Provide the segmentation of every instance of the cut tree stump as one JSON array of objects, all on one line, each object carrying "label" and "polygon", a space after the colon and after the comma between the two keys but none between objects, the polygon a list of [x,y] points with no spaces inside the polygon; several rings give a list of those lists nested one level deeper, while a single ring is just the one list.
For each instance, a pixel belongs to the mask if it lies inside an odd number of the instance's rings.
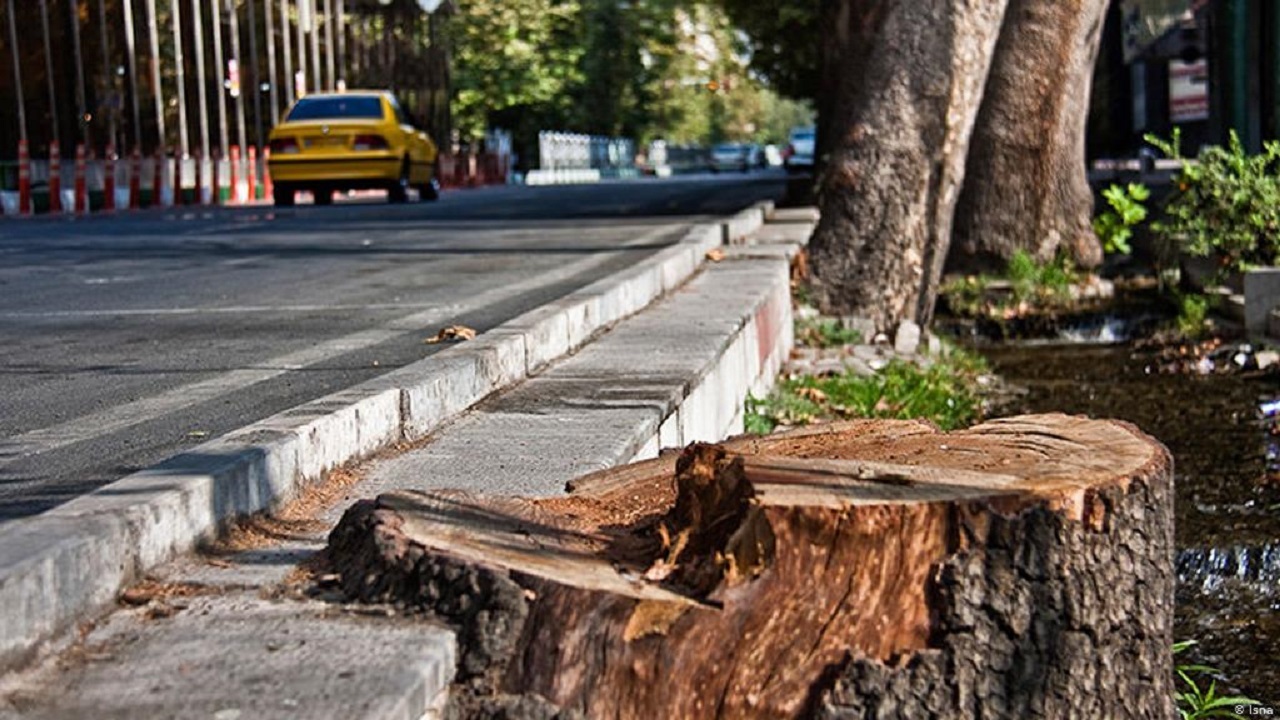
[{"label": "cut tree stump", "polygon": [[1129,424],[1056,415],[1005,418],[949,435],[913,421],[858,421],[690,447],[679,454],[591,475],[571,483],[567,497],[537,499],[483,497],[457,492],[395,492],[354,506],[330,536],[329,559],[351,598],[423,609],[457,629],[460,661],[451,707],[452,717],[727,718],[1172,718],[1170,649],[1173,606],[1172,463],[1164,447]]}]

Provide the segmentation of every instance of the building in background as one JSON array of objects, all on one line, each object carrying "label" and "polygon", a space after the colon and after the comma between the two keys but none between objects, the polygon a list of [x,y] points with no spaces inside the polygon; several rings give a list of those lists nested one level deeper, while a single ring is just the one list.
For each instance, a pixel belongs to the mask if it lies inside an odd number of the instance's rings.
[{"label": "building in background", "polygon": [[1259,150],[1264,139],[1280,138],[1280,3],[1275,0],[1122,0],[1113,4],[1108,16],[1096,72],[1090,124],[1089,150],[1091,158],[1135,155],[1144,147],[1143,135],[1149,132],[1167,137],[1175,126],[1182,129],[1185,152],[1192,155],[1201,144],[1223,144],[1234,129],[1250,150]]}]

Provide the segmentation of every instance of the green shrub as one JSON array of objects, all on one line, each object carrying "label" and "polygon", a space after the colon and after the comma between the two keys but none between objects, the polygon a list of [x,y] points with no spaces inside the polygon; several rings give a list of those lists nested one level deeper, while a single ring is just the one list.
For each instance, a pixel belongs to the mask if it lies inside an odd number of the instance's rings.
[{"label": "green shrub", "polygon": [[1184,336],[1195,339],[1204,333],[1209,306],[1209,299],[1203,295],[1189,293],[1179,297],[1179,314],[1176,320],[1178,331]]},{"label": "green shrub", "polygon": [[[1191,254],[1204,257],[1216,253],[1222,254],[1225,269],[1240,270],[1250,265],[1273,265],[1280,259],[1280,141],[1266,141],[1263,153],[1250,156],[1245,150],[1236,133],[1232,130],[1227,148],[1215,146],[1204,148],[1195,163],[1185,162],[1174,179],[1175,192],[1164,208],[1165,217],[1152,225],[1156,233]],[[1152,135],[1146,136],[1147,141],[1171,158],[1182,160],[1180,133],[1176,129],[1168,142]]]},{"label": "green shrub", "polygon": [[1095,219],[1093,226],[1102,243],[1106,253],[1128,254],[1133,252],[1129,241],[1133,234],[1133,229],[1147,219],[1148,212],[1143,203],[1150,198],[1150,191],[1143,184],[1131,183],[1126,186],[1113,185],[1103,191],[1103,196],[1110,207]]}]

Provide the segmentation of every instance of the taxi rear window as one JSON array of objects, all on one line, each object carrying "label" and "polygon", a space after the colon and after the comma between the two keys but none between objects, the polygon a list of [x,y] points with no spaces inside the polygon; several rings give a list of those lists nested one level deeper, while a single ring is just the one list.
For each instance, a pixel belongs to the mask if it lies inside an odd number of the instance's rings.
[{"label": "taxi rear window", "polygon": [[380,97],[373,96],[351,96],[345,97],[305,98],[298,101],[287,117],[289,121],[335,119],[380,119],[384,116]]}]

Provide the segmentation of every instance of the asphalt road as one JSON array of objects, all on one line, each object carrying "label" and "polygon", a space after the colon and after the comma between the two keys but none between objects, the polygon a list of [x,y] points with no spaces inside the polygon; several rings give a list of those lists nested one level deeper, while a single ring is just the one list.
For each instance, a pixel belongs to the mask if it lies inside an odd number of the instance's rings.
[{"label": "asphalt road", "polygon": [[461,323],[483,331],[633,263],[679,239],[696,221],[733,212],[757,200],[780,197],[785,180],[779,175],[758,174],[547,188],[495,188],[447,193],[439,203],[390,206],[376,202],[313,207],[149,213],[77,220],[0,221],[0,523],[40,512],[216,436],[428,356],[442,347],[422,342],[445,324]]}]

